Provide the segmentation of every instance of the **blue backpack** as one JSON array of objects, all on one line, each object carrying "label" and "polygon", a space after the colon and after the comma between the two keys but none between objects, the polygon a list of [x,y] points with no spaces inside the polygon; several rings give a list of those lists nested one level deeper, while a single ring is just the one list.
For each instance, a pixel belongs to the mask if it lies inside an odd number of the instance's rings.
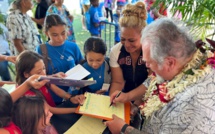
[{"label": "blue backpack", "polygon": [[85,22],[87,30],[90,30],[91,24],[90,14],[88,10],[85,14]]}]

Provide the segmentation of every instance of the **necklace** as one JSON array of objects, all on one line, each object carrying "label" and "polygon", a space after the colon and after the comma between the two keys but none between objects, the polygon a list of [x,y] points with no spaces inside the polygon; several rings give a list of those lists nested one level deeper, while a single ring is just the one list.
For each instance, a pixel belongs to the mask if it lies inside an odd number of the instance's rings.
[{"label": "necklace", "polygon": [[[209,61],[215,60],[215,56],[210,53],[209,52],[205,54],[202,53],[198,50],[194,55],[193,59],[189,62],[183,70],[172,80],[171,81],[162,83],[163,84],[158,84],[158,82],[155,76],[151,76],[151,80],[150,85],[145,95],[143,101],[145,102],[140,106],[141,110],[141,113],[147,117],[145,118],[149,118],[152,114],[153,112],[157,111],[163,107],[170,101],[174,98],[176,94],[184,91],[187,87],[196,82],[210,72],[213,67],[214,69],[214,65],[209,63],[211,62]],[[192,73],[189,73],[191,69]],[[162,99],[159,97],[162,96]]]},{"label": "necklace", "polygon": [[[53,47],[56,52],[60,55],[60,59],[63,60],[64,58],[64,54],[63,56],[66,46],[66,44],[63,49],[63,50],[62,54],[58,52],[54,46]],[[51,44],[50,41],[49,44]]]},{"label": "necklace", "polygon": [[98,75],[101,80],[102,76],[101,78],[102,68],[102,64],[100,68],[100,73],[98,73],[93,69],[94,72]]}]

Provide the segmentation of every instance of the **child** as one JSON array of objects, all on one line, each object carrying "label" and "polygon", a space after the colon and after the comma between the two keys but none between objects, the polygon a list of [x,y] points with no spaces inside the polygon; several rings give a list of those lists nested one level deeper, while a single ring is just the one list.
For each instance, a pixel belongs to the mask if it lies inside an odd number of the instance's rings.
[{"label": "child", "polygon": [[111,22],[113,22],[113,17],[112,8],[114,8],[115,1],[114,3],[115,0],[114,1],[110,0],[104,0],[104,5],[106,12],[106,17],[108,20],[109,14],[110,12]]},{"label": "child", "polygon": [[73,27],[73,17],[69,12],[65,5],[63,5],[64,0],[55,0],[53,4],[49,6],[48,11],[47,9],[46,16],[47,16],[51,14],[58,14],[64,21],[67,25],[68,26],[67,35],[68,35],[67,38],[68,41],[74,42],[76,41]]},{"label": "child", "polygon": [[89,86],[82,89],[83,92],[87,91],[88,92],[96,93],[101,94],[106,93],[104,94],[108,95],[108,92],[105,92],[109,89],[108,88],[107,86],[106,89],[101,90],[103,85],[105,84],[108,85],[110,84],[110,74],[109,63],[106,63],[109,61],[105,61],[105,56],[107,48],[106,45],[102,39],[98,37],[91,37],[87,39],[84,45],[84,48],[85,58],[87,62],[83,63],[83,67],[91,73],[87,78],[92,78],[97,81],[97,83]]},{"label": "child", "polygon": [[[44,62],[43,61],[42,56],[32,51],[27,51],[27,50],[23,52],[17,57],[16,66],[16,73],[17,71],[16,81],[18,85],[21,85],[26,79],[35,74],[42,75],[46,75]],[[63,98],[66,100],[68,100],[75,104],[80,103],[82,103],[84,96],[82,95],[78,95],[74,97],[68,93],[61,89],[56,86],[57,85],[50,84],[48,87],[56,94],[62,98]],[[47,86],[43,86],[38,90],[32,88],[27,91],[26,91],[25,95],[36,96],[34,95],[44,97],[47,102],[50,106],[55,107],[55,104],[47,88]],[[58,112],[55,110],[51,111],[54,112]],[[70,112],[75,112],[73,111],[72,111]]]},{"label": "child", "polygon": [[91,5],[89,9],[90,19],[90,27],[89,31],[91,35],[91,36],[95,36],[100,37],[100,30],[99,23],[100,25],[99,14],[99,7],[98,9],[99,4],[99,0],[90,0]]},{"label": "child", "polygon": [[118,0],[117,3],[117,7],[116,12],[113,16],[114,21],[115,25],[115,44],[119,43],[120,41],[120,33],[119,20],[121,12],[126,3],[126,1],[120,1]]},{"label": "child", "polygon": [[12,120],[12,116],[13,102],[14,102],[22,95],[19,95],[21,91],[26,89],[26,90],[32,87],[37,88],[38,88],[44,85],[47,81],[47,80],[40,81],[40,82],[34,80],[39,78],[39,76],[38,75],[34,75],[29,78],[21,85],[14,91],[11,94],[11,96],[5,89],[1,88],[0,89],[0,123],[1,121],[0,129],[0,133],[3,134],[14,133],[18,134],[22,134],[22,133],[19,127],[16,126]]},{"label": "child", "polygon": [[[67,27],[66,23],[62,20],[60,16],[56,14],[51,14],[45,17],[44,30],[45,34],[51,39],[49,41],[45,43],[45,47],[47,51],[46,55],[47,54],[49,61],[47,65],[47,74],[49,75],[54,74],[59,72],[63,72],[64,73],[78,64],[83,58],[79,48],[76,44],[72,42],[66,41],[67,35]],[[51,94],[56,104],[58,104],[62,103],[62,99],[55,95],[55,93],[51,92]],[[36,51],[44,56],[44,52],[41,49],[39,45],[36,49]],[[59,87],[63,89],[63,90],[67,92],[69,91],[69,87],[61,86]],[[71,92],[69,93],[74,95],[77,93]]]},{"label": "child", "polygon": [[[49,111],[49,107],[47,104],[43,99],[44,98],[36,97],[28,97],[25,96],[17,100],[14,105],[13,114],[13,122],[22,130],[22,134],[42,134],[46,133],[46,134],[50,133],[53,134],[57,134],[56,130],[53,127],[52,128],[50,123],[50,119],[52,115],[53,114]],[[50,130],[47,132],[48,129]],[[51,128],[51,131],[49,128]]]}]

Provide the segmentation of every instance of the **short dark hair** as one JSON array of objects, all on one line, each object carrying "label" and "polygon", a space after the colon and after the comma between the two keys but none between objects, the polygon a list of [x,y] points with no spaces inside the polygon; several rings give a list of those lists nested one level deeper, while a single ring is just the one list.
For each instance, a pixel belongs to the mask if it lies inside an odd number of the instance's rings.
[{"label": "short dark hair", "polygon": [[29,96],[26,96],[22,97],[15,102],[13,112],[13,121],[21,130],[23,134],[37,134],[37,128],[39,121],[42,117],[44,117],[44,125],[48,125],[46,124],[45,123],[46,122],[45,120],[46,118],[44,106],[45,105],[45,101],[41,97]]},{"label": "short dark hair", "polygon": [[85,41],[84,46],[84,51],[85,55],[89,52],[91,51],[96,53],[100,53],[104,55],[106,54],[107,48],[105,43],[100,37],[96,37],[92,36],[93,37],[90,37]]},{"label": "short dark hair", "polygon": [[52,26],[65,25],[66,27],[66,21],[65,23],[63,19],[62,21],[62,18],[57,14],[51,14],[45,17],[44,26],[44,31],[47,32]]},{"label": "short dark hair", "polygon": [[0,87],[0,128],[2,128],[8,126],[11,121],[12,116],[13,102],[11,97],[9,93],[4,89]]}]

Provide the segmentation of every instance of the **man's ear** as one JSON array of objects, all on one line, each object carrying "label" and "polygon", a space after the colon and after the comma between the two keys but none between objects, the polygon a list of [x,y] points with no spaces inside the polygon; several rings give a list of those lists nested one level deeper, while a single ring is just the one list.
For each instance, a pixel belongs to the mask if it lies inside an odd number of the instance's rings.
[{"label": "man's ear", "polygon": [[167,67],[168,67],[167,70],[170,71],[174,70],[175,66],[176,66],[176,62],[177,62],[175,58],[173,57],[167,57],[165,58]]},{"label": "man's ear", "polygon": [[30,77],[29,73],[24,72],[24,76],[25,78],[29,78]]}]

